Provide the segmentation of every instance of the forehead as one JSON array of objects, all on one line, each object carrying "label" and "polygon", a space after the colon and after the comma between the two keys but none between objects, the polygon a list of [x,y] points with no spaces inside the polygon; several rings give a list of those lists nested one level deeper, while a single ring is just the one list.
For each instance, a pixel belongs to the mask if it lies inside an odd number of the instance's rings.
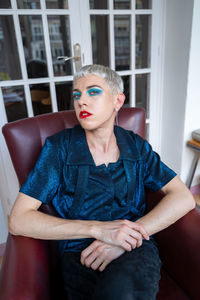
[{"label": "forehead", "polygon": [[74,89],[80,89],[80,90],[84,89],[88,87],[94,86],[98,86],[103,88],[105,89],[109,89],[109,87],[104,78],[100,76],[94,75],[87,75],[89,76],[82,77],[78,79],[74,82]]}]

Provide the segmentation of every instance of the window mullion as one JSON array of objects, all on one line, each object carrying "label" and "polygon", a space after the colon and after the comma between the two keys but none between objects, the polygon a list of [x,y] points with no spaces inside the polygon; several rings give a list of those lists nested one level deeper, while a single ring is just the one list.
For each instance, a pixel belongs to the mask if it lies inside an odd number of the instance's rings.
[{"label": "window mullion", "polygon": [[113,0],[109,0],[109,32],[109,38],[110,60],[110,65],[111,69],[115,70],[115,43],[114,26],[114,22],[113,5]]}]

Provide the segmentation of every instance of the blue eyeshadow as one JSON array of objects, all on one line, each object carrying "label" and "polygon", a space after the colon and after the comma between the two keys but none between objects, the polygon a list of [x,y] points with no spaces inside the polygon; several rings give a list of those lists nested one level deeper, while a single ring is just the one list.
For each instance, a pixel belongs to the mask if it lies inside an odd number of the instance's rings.
[{"label": "blue eyeshadow", "polygon": [[91,88],[87,91],[87,95],[90,96],[96,96],[102,94],[103,90],[102,92],[102,89],[94,87],[95,88]]},{"label": "blue eyeshadow", "polygon": [[75,100],[79,100],[81,96],[81,93],[79,92],[74,92],[73,95],[73,99]]}]

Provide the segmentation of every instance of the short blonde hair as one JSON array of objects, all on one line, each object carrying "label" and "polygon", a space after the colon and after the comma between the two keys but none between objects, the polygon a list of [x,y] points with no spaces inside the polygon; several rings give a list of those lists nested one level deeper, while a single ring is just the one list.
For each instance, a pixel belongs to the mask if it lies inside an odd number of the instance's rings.
[{"label": "short blonde hair", "polygon": [[108,67],[101,65],[93,64],[95,65],[87,65],[82,67],[74,76],[74,83],[80,78],[85,77],[89,75],[94,75],[98,76],[103,77],[110,88],[113,94],[122,93],[123,93],[124,89],[124,86],[122,78],[113,70]]}]

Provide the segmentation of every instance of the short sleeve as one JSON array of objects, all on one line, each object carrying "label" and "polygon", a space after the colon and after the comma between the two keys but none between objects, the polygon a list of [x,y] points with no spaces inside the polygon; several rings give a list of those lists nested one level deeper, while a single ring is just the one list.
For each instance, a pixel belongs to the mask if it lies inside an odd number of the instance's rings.
[{"label": "short sleeve", "polygon": [[63,164],[63,157],[61,151],[62,147],[58,141],[58,139],[52,138],[47,138],[44,146],[43,147],[38,159],[33,169],[28,176],[27,180],[25,182],[21,187],[20,192],[21,192],[39,200],[44,203],[49,203],[57,192],[58,187],[60,183],[60,177],[62,172]]},{"label": "short sleeve", "polygon": [[139,146],[142,159],[144,166],[144,185],[151,190],[155,191],[159,190],[172,180],[177,174],[165,164],[161,161],[159,154],[153,151],[151,146],[147,141],[142,139],[143,138],[139,138]]}]

